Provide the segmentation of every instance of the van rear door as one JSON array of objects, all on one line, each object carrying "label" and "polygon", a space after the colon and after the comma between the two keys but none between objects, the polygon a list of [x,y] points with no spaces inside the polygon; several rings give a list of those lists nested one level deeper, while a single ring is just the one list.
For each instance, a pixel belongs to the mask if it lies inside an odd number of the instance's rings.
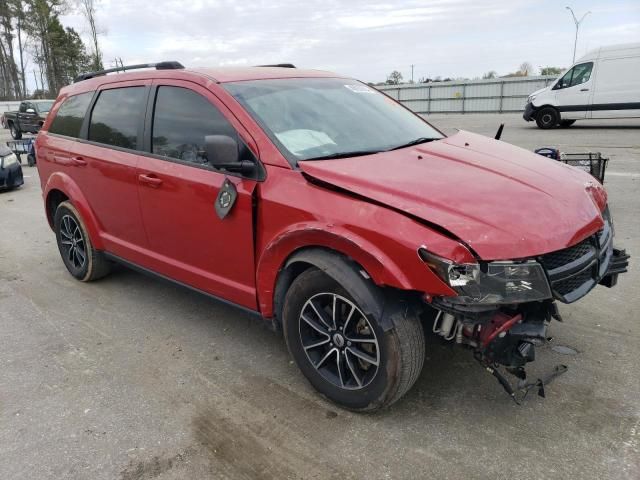
[{"label": "van rear door", "polygon": [[640,117],[640,80],[640,55],[600,59],[598,63],[598,73],[595,83],[592,110],[592,118],[607,118]]},{"label": "van rear door", "polygon": [[582,119],[586,118],[591,106],[592,91],[594,62],[585,62],[574,66],[555,84],[553,88],[556,92],[557,109],[561,112],[562,119]]}]

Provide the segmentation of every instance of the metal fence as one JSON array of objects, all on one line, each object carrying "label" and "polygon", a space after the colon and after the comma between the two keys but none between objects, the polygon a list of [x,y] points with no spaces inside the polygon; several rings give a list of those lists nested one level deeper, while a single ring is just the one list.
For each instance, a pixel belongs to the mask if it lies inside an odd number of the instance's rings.
[{"label": "metal fence", "polygon": [[549,85],[558,76],[537,76],[535,77],[514,77],[485,80],[438,82],[423,84],[406,84],[394,86],[381,86],[377,87],[415,112],[421,114],[446,113],[492,113],[515,112],[523,111],[528,95],[534,91]]},{"label": "metal fence", "polygon": [[0,100],[0,115],[7,111],[18,110],[20,103],[20,101],[8,101]]}]

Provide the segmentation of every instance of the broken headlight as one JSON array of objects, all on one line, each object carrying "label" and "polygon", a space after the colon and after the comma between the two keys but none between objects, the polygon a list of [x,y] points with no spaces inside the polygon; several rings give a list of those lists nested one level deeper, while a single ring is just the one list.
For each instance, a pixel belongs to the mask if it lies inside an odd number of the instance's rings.
[{"label": "broken headlight", "polygon": [[419,252],[420,258],[459,295],[447,299],[451,302],[465,304],[507,304],[520,303],[543,300],[551,297],[551,291],[543,267],[537,262],[532,260],[519,262],[503,261],[488,262],[483,264],[473,263],[457,264],[429,252],[420,247]]}]

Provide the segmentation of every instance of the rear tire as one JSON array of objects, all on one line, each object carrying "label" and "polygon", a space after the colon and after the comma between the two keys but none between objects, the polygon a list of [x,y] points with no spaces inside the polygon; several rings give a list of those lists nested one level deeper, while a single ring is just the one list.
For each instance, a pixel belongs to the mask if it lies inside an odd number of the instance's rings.
[{"label": "rear tire", "polygon": [[536,119],[537,126],[542,129],[549,129],[553,128],[557,126],[560,118],[558,113],[556,109],[552,107],[544,107],[537,112]]},{"label": "rear tire", "polygon": [[573,125],[576,121],[577,120],[561,120],[560,123],[560,127],[563,128],[567,128]]},{"label": "rear tire", "polygon": [[12,121],[9,125],[11,137],[15,140],[18,140],[22,138],[22,133],[19,128]]},{"label": "rear tire", "polygon": [[292,283],[285,297],[283,309],[283,329],[288,348],[297,365],[314,388],[332,401],[345,408],[357,411],[371,411],[386,407],[397,401],[412,387],[421,372],[425,355],[425,343],[422,326],[418,317],[410,308],[398,309],[391,317],[392,328],[386,331],[381,328],[380,319],[364,314],[362,309],[353,299],[346,289],[321,270],[310,268],[299,275]]},{"label": "rear tire", "polygon": [[92,281],[103,277],[111,271],[111,264],[102,253],[93,247],[85,226],[78,212],[70,202],[64,201],[58,205],[54,218],[54,226],[58,247],[63,261],[68,271],[77,279],[84,282]]}]

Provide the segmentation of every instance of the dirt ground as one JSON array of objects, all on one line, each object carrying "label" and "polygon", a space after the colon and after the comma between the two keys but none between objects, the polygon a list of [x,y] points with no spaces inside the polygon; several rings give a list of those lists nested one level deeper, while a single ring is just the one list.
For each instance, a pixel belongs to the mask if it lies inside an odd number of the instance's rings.
[{"label": "dirt ground", "polygon": [[[465,350],[430,345],[421,378],[405,398],[388,410],[365,416],[344,411],[318,396],[291,362],[282,339],[245,314],[197,294],[123,268],[98,283],[81,284],[66,273],[44,215],[36,168],[25,167],[25,186],[0,195],[0,469],[1,479],[253,479],[324,478],[555,479],[640,479],[640,308],[638,255],[640,251],[640,121],[579,122],[568,130],[541,131],[516,115],[436,115],[430,119],[449,133],[454,126],[492,136],[501,122],[507,123],[502,140],[530,149],[543,145],[558,146],[567,151],[600,150],[611,158],[606,180],[618,243],[634,255],[630,270],[613,290],[599,287],[578,303],[560,308],[566,323],[552,325],[553,345],[571,347],[576,355],[563,355],[547,347],[539,351],[531,373],[543,372],[563,362],[570,370],[548,387],[546,400],[531,394],[521,407],[514,404],[491,376],[482,370]],[[6,131],[0,131],[0,141],[8,139]]]}]

